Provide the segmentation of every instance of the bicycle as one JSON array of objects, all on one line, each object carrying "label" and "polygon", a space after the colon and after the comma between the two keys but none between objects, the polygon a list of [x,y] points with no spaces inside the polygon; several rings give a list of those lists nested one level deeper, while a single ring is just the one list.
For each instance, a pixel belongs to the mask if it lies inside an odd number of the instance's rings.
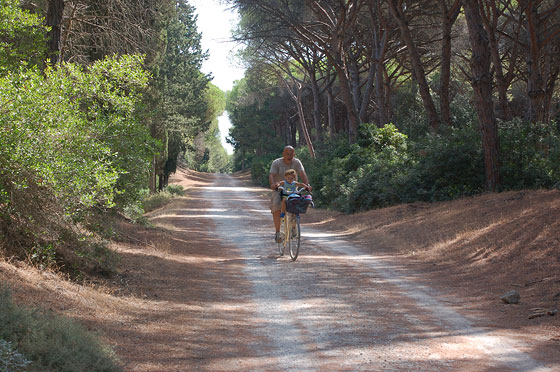
[{"label": "bicycle", "polygon": [[[282,242],[277,243],[280,256],[283,256],[286,249],[288,249],[292,261],[296,260],[299,254],[301,238],[300,214],[306,213],[307,208],[309,205],[313,205],[311,194],[303,195],[301,193],[305,188],[297,189],[295,194],[288,195],[286,202],[286,213],[281,223],[281,230]],[[280,186],[279,189],[283,189]]]}]

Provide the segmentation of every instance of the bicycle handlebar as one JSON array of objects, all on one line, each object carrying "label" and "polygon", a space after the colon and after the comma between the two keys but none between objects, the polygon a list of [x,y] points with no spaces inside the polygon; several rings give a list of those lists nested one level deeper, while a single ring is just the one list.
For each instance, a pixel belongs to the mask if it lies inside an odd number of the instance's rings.
[{"label": "bicycle handlebar", "polygon": [[[307,189],[309,188],[305,187],[299,188],[299,190],[296,186],[296,189],[295,193],[297,194],[301,194],[302,191],[306,191],[310,194],[312,194],[312,192]],[[280,186],[276,188],[278,189],[276,190],[284,190],[284,187]]]}]

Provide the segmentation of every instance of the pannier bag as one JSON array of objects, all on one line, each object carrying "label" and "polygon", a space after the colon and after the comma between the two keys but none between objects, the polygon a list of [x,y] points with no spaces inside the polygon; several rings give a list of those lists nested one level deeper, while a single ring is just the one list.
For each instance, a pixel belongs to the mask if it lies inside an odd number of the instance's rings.
[{"label": "pannier bag", "polygon": [[301,195],[293,194],[287,197],[286,204],[286,209],[289,213],[300,214],[305,214],[309,205],[312,205],[313,203],[311,195],[307,195],[303,196]]}]

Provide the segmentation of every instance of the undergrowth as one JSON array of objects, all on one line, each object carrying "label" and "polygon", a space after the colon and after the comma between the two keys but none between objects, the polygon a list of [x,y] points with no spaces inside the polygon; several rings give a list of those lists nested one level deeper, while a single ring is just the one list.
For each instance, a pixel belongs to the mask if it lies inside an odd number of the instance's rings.
[{"label": "undergrowth", "polygon": [[15,188],[10,190],[12,201],[8,204],[0,204],[0,256],[22,260],[40,269],[59,271],[68,274],[71,279],[79,279],[86,275],[102,275],[109,276],[114,269],[116,258],[113,252],[107,248],[107,240],[112,237],[112,231],[108,227],[107,211],[101,211],[97,213],[90,212],[79,220],[74,220],[64,212],[57,199],[40,184],[28,182],[26,189],[22,190]]},{"label": "undergrowth", "polygon": [[30,309],[14,304],[6,287],[0,287],[0,344],[0,363],[1,371],[26,372],[118,372],[122,371],[113,352],[101,343],[97,336],[89,332],[82,326],[75,321],[38,309]]},{"label": "undergrowth", "polygon": [[169,203],[174,197],[184,195],[184,190],[182,186],[178,185],[168,185],[163,191],[159,192],[153,194],[148,196],[143,200],[142,205],[144,212],[149,212],[162,207]]}]

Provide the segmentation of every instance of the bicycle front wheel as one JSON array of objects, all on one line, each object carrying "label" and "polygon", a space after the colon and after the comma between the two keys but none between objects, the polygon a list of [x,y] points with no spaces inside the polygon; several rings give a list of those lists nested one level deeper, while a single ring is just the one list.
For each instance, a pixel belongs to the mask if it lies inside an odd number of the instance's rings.
[{"label": "bicycle front wheel", "polygon": [[297,259],[299,252],[301,238],[300,219],[299,215],[292,217],[290,232],[290,241],[289,246],[290,256],[293,262]]}]

